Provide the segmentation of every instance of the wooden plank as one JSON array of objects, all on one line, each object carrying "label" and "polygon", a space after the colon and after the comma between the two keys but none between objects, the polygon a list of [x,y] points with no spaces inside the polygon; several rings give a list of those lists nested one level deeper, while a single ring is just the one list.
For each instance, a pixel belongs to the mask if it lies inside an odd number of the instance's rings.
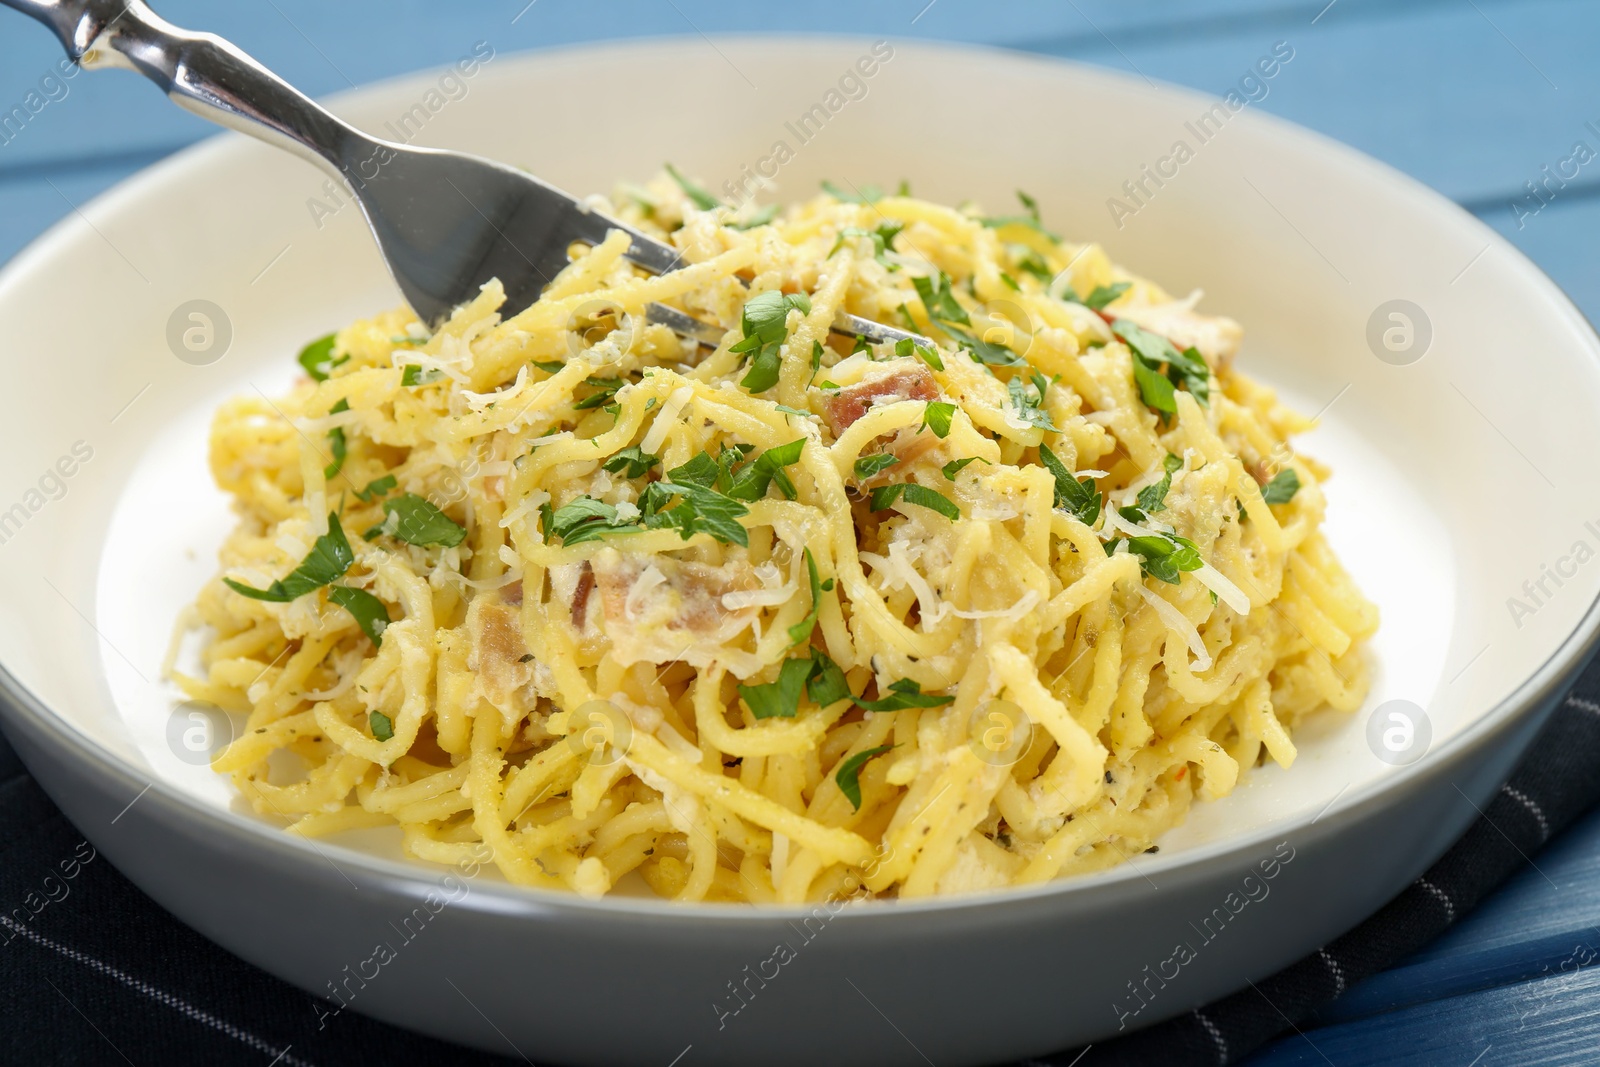
[{"label": "wooden plank", "polygon": [[[1187,41],[1190,48],[1212,49],[1217,33],[1238,32],[1252,19],[1309,21],[1323,0],[1209,0],[1176,13],[1162,0],[1083,0],[1068,6],[1047,0],[1023,0],[1003,5],[975,5],[946,0],[897,0],[892,4],[862,6],[854,0],[820,0],[804,5],[753,5],[737,0],[682,0],[674,6],[654,0],[614,0],[599,11],[590,5],[490,0],[461,0],[450,4],[269,0],[217,5],[198,0],[166,0],[159,8],[173,22],[226,35],[312,95],[322,95],[400,73],[452,62],[481,39],[502,53],[601,38],[755,31],[839,32],[899,39],[925,37],[1032,47],[1043,40],[1074,54],[1105,48],[1105,36],[1134,46],[1149,39]],[[13,163],[186,143],[209,130],[202,120],[162,105],[154,93],[120,72],[73,77],[43,94],[39,81],[61,61],[58,47],[47,32],[8,12],[10,30],[0,37],[0,115],[35,95],[42,108],[0,138],[0,172]],[[1371,0],[1343,0],[1346,23],[1367,18],[1374,9]],[[723,62],[710,48],[690,45],[685,62]],[[1482,0],[1492,7],[1505,0]]]},{"label": "wooden plank", "polygon": [[1359,1022],[1327,1027],[1282,1039],[1242,1063],[1249,1067],[1365,1067],[1382,1064],[1397,1067],[1435,1067],[1448,1063],[1464,1067],[1569,1067],[1576,1064],[1593,1064],[1600,1045],[1600,967],[1415,1006]]}]

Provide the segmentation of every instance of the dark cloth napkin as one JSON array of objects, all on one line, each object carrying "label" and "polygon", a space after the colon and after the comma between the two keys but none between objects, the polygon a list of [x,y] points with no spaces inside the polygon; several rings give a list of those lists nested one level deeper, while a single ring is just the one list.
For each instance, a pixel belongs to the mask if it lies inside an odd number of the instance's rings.
[{"label": "dark cloth napkin", "polygon": [[[161,1063],[287,1067],[355,1065],[501,1064],[514,1061],[463,1049],[345,1012],[321,1029],[313,998],[230,955],[190,930],[136,889],[96,854],[35,784],[10,748],[0,743],[0,906],[0,1017],[0,1063],[21,1065]],[[1362,979],[1402,960],[1466,914],[1550,839],[1600,799],[1600,665],[1586,671],[1510,780],[1467,833],[1427,874],[1353,931],[1250,989],[1142,1032],[1029,1062],[1050,1067],[1106,1067],[1160,1063],[1165,1067],[1236,1063]]]}]

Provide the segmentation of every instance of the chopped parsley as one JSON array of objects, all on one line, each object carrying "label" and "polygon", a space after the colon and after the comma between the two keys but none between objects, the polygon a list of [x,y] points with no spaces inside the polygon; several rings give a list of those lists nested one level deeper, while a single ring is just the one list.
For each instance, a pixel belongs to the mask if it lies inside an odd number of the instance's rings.
[{"label": "chopped parsley", "polygon": [[780,368],[781,348],[788,335],[787,318],[790,309],[799,309],[803,314],[811,311],[811,302],[805,294],[785,294],[774,289],[759,294],[745,303],[741,318],[744,339],[730,347],[730,351],[750,354],[750,369],[739,384],[749,392],[758,393],[770,388],[778,382]]},{"label": "chopped parsley", "polygon": [[800,698],[815,662],[809,657],[795,657],[783,661],[777,681],[758,685],[738,685],[738,693],[756,719],[779,718],[794,718],[798,710]]},{"label": "chopped parsley", "polygon": [[839,767],[835,774],[835,779],[840,791],[851,803],[853,810],[859,810],[861,805],[859,774],[864,765],[870,760],[891,750],[894,745],[882,745],[858,753],[845,760]]},{"label": "chopped parsley", "polygon": [[386,607],[380,599],[367,591],[353,587],[336,585],[329,589],[329,600],[349,611],[374,645],[381,645],[382,634],[391,621]]},{"label": "chopped parsley", "polygon": [[1272,505],[1288,503],[1302,487],[1297,474],[1293,469],[1285,468],[1272,478],[1262,489],[1262,496],[1267,504]]},{"label": "chopped parsley", "polygon": [[1193,542],[1175,535],[1160,534],[1152,536],[1139,536],[1126,539],[1130,552],[1141,556],[1141,569],[1151,577],[1170,584],[1178,584],[1182,573],[1201,569],[1205,564]]},{"label": "chopped parsley", "polygon": [[877,453],[856,458],[854,466],[855,477],[860,481],[867,480],[891,466],[899,462],[899,458],[889,453]]},{"label": "chopped parsley", "polygon": [[[1181,352],[1165,337],[1146,330],[1127,319],[1119,318],[1112,321],[1112,332],[1128,346],[1134,358],[1134,375],[1142,400],[1146,405],[1164,416],[1176,415],[1174,386],[1183,385],[1203,407],[1209,403],[1210,371],[1204,359],[1195,348],[1191,347]],[[1161,369],[1164,364],[1168,368],[1164,374]]]},{"label": "chopped parsley", "polygon": [[700,185],[685,176],[672,164],[669,162],[664,164],[664,168],[677,184],[691,202],[704,211],[712,210],[719,206],[719,201]]},{"label": "chopped parsley", "polygon": [[300,350],[297,360],[311,378],[319,382],[327,380],[332,369],[347,361],[348,355],[335,360],[331,356],[337,334],[330,334],[309,343]]},{"label": "chopped parsley", "polygon": [[435,368],[425,368],[417,364],[408,364],[403,367],[401,383],[402,387],[414,387],[429,384],[439,380],[444,377],[443,372]]},{"label": "chopped parsley", "polygon": [[457,546],[466,538],[466,530],[449,518],[437,507],[425,498],[412,493],[407,493],[384,501],[382,506],[387,520],[381,529],[407,543],[419,546],[435,545],[449,547]]},{"label": "chopped parsley", "polygon": [[827,708],[841,700],[852,699],[852,695],[842,669],[821,650],[813,648],[811,656],[811,668],[807,676],[807,696],[821,708]]},{"label": "chopped parsley", "polygon": [[559,360],[541,361],[535,360],[531,362],[533,366],[550,374],[554,374],[564,369],[565,363]]},{"label": "chopped parsley", "polygon": [[800,460],[806,438],[801,438],[789,443],[763,452],[743,468],[727,490],[727,496],[737,500],[755,501],[765,496],[770,485],[775,483],[787,499],[794,500],[797,494],[795,486],[784,468]]},{"label": "chopped parsley", "polygon": [[[954,481],[958,473],[974,461],[979,461],[982,457],[966,457],[945,463],[941,469],[944,476],[950,481]],[[987,460],[981,460],[988,464]]]},{"label": "chopped parsley", "polygon": [[893,240],[904,228],[904,223],[896,221],[887,221],[871,230],[851,226],[840,229],[835,244],[824,258],[831,258],[850,238],[867,238],[871,240],[874,252],[874,259],[889,270],[898,270],[898,264],[892,262],[886,258],[887,253],[893,251]]},{"label": "chopped parsley", "polygon": [[330,513],[328,517],[329,530],[316,539],[310,551],[298,567],[283,579],[273,581],[266,590],[257,589],[225,577],[225,584],[242,595],[262,601],[287,603],[330,583],[345,573],[354,560],[353,552],[339,522],[337,514]]},{"label": "chopped parsley", "polygon": [[933,370],[941,371],[945,369],[941,358],[935,348],[925,345],[918,344],[911,338],[903,338],[895,342],[894,351],[897,356],[909,356],[914,354]]},{"label": "chopped parsley", "polygon": [[874,511],[886,510],[903,497],[905,502],[933,510],[954,521],[960,519],[960,511],[957,505],[938,491],[916,483],[900,483],[872,489],[868,503]]},{"label": "chopped parsley", "polygon": [[[335,427],[328,431],[332,462],[324,468],[325,479],[330,480],[336,476],[342,468],[347,454],[347,441],[343,427]],[[349,411],[348,399],[340,399],[330,410],[329,415]]]},{"label": "chopped parsley", "polygon": [[574,410],[588,410],[606,405],[623,386],[630,383],[620,377],[606,378],[588,377],[583,384],[596,388],[594,392],[573,404]]},{"label": "chopped parsley", "polygon": [[1027,213],[1020,215],[1002,216],[985,218],[981,220],[984,227],[997,228],[1015,224],[1028,227],[1059,244],[1060,238],[1043,227],[1037,203],[1034,198],[1019,189],[1015,193]]},{"label": "chopped parsley", "polygon": [[1044,430],[1060,432],[1044,407],[1044,402],[1049,382],[1039,372],[1033,372],[1027,382],[1019,374],[1007,382],[1008,392],[1016,408],[1016,414],[1025,423]]},{"label": "chopped parsley", "polygon": [[616,506],[584,494],[559,508],[553,508],[548,501],[541,507],[541,532],[547,545],[554,538],[566,547],[597,539],[608,534],[637,532],[640,526],[632,519],[619,519]]},{"label": "chopped parsley", "polygon": [[884,191],[878,186],[871,184],[862,185],[859,192],[848,191],[829,180],[821,180],[821,187],[825,192],[842,202],[869,205],[875,203],[884,197]]},{"label": "chopped parsley", "polygon": [[1129,282],[1116,282],[1109,286],[1098,286],[1084,299],[1077,301],[1094,310],[1100,311],[1119,298],[1132,287]]},{"label": "chopped parsley", "polygon": [[886,691],[881,692],[879,699],[871,701],[855,698],[856,705],[866,711],[879,712],[890,712],[912,708],[933,708],[953,703],[954,696],[940,696],[923,694],[919,683],[911,679],[901,679],[889,684]]},{"label": "chopped parsley", "polygon": [[769,204],[753,213],[747,219],[731,221],[728,225],[739,230],[747,230],[769,224],[776,218],[780,207],[775,204]]},{"label": "chopped parsley", "polygon": [[603,470],[613,473],[621,473],[628,478],[636,478],[644,476],[648,471],[660,463],[660,457],[654,454],[646,453],[638,445],[620,450],[602,464]]},{"label": "chopped parsley", "polygon": [[820,370],[824,353],[824,348],[820,341],[813,340],[812,347],[812,369],[814,373]]},{"label": "chopped parsley", "polygon": [[926,404],[921,425],[928,428],[939,438],[943,439],[949,434],[956,407],[954,403],[942,401],[933,401]]},{"label": "chopped parsley", "polygon": [[802,553],[807,567],[811,605],[809,612],[802,620],[789,628],[791,646],[808,642],[817,622],[821,593],[834,589],[834,581],[831,577],[825,581],[821,580],[814,558],[809,548],[805,548]]},{"label": "chopped parsley", "polygon": [[387,742],[394,737],[392,720],[384,713],[374,710],[369,713],[369,721],[372,733],[375,739],[381,742]]},{"label": "chopped parsley", "polygon": [[942,331],[970,351],[975,358],[986,365],[997,366],[1017,365],[1023,362],[1011,349],[1002,344],[988,341],[973,332],[970,316],[954,298],[950,278],[941,270],[936,278],[918,277],[911,280],[930,318]]},{"label": "chopped parsley", "polygon": [[1073,516],[1086,525],[1093,526],[1100,514],[1103,497],[1096,489],[1093,478],[1076,479],[1061,460],[1047,446],[1040,444],[1039,449],[1041,462],[1052,475],[1055,481],[1055,491],[1054,506],[1069,511]]},{"label": "chopped parsley", "polygon": [[1182,459],[1169,453],[1163,460],[1164,473],[1162,479],[1140,490],[1136,498],[1136,506],[1122,508],[1119,513],[1133,522],[1143,523],[1149,515],[1165,509],[1165,498],[1171,486],[1172,474],[1182,467],[1183,463]]},{"label": "chopped parsley", "polygon": [[370,502],[376,497],[381,497],[396,487],[397,481],[393,473],[373,480],[368,483],[364,490],[356,490],[355,494],[362,502]]}]

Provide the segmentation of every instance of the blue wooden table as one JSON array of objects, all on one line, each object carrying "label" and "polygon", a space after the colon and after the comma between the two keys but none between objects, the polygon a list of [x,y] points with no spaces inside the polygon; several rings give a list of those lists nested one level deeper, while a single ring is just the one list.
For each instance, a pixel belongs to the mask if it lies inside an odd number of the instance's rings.
[{"label": "blue wooden table", "polygon": [[[1125,70],[1219,94],[1277,40],[1291,43],[1296,57],[1257,105],[1349,143],[1421,179],[1478,215],[1537,261],[1592,319],[1600,322],[1600,261],[1589,250],[1600,223],[1600,68],[1592,52],[1600,30],[1600,5],[1572,0],[1126,0],[1016,0],[1003,4],[973,0],[790,0],[782,5],[716,0],[453,0],[448,4],[423,0],[159,0],[157,7],[175,23],[226,35],[315,96],[455,59],[465,45],[482,38],[502,53],[620,36],[687,35],[685,62],[693,62],[702,32],[788,30],[952,39],[1014,47]],[[1353,989],[1306,1034],[1281,1041],[1249,1061],[1258,1067],[1292,1064],[1568,1064],[1600,1061],[1600,924],[1600,812],[1562,837],[1491,901],[1418,957]],[[106,75],[53,79],[60,52],[44,30],[6,12],[0,19],[0,261],[124,176],[213,131],[130,76]]]}]

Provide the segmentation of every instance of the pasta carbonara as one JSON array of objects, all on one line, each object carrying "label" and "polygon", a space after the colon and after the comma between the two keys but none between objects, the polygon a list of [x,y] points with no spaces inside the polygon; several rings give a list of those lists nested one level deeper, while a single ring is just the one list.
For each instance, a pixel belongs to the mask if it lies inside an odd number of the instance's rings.
[{"label": "pasta carbonara", "polygon": [[[581,249],[531,308],[504,318],[496,282],[431,333],[406,311],[355,323],[300,353],[307,375],[283,398],[235,398],[214,418],[210,467],[241,517],[185,625],[205,633],[200,676],[172,672],[188,694],[249,718],[214,764],[258,811],[304,836],[397,826],[408,855],[445,864],[488,851],[510,882],[598,896],[627,881],[679,901],[805,902],[860,884],[877,897],[914,897],[1032,883],[1107,867],[1147,850],[1201,798],[1227,795],[1247,767],[1295,759],[1291,727],[1322,705],[1351,712],[1366,693],[1362,646],[1377,620],[1320,535],[1325,469],[1286,444],[1309,424],[1233,366],[1241,329],[1114,267],[1099,246],[1068,243],[1047,231],[1032,200],[1004,218],[872,189],[836,188],[780,213],[720,205],[676,171],[596,205],[682,251],[682,269],[650,277],[627,262],[625,233]],[[876,345],[829,331],[840,309],[936,340]],[[716,325],[724,338],[712,349],[649,321],[653,301]]]}]

